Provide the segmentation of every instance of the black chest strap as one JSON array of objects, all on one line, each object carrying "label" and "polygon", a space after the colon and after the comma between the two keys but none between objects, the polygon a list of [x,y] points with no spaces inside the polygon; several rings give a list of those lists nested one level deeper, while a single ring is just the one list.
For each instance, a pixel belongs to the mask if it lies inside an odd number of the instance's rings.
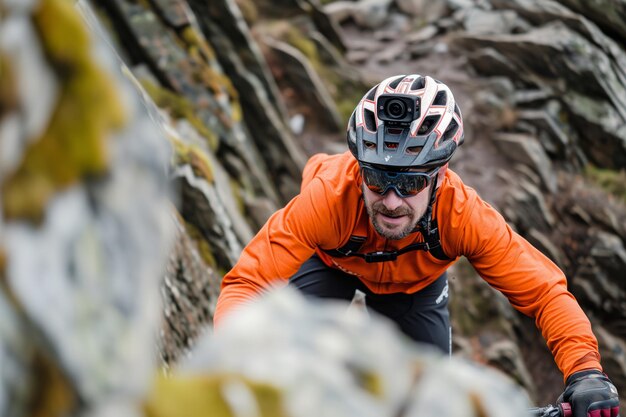
[{"label": "black chest strap", "polygon": [[366,237],[354,235],[350,236],[349,240],[346,244],[339,248],[331,250],[322,250],[327,254],[334,257],[342,257],[357,256],[369,263],[391,261],[396,260],[398,256],[411,251],[420,250],[428,251],[436,258],[440,260],[451,260],[443,251],[440,241],[440,238],[436,220],[432,220],[426,229],[424,235],[425,241],[408,245],[395,251],[379,251],[367,253],[361,253],[357,252],[366,241]]}]

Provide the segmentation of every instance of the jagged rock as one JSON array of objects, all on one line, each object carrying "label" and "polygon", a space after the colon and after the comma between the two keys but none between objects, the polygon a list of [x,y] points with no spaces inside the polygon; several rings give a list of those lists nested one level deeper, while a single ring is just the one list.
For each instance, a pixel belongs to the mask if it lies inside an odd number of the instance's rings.
[{"label": "jagged rock", "polygon": [[346,46],[342,37],[340,34],[340,29],[338,23],[337,23],[325,13],[324,8],[315,1],[309,1],[309,5],[311,6],[311,11],[307,14],[309,14],[316,29],[326,39],[337,49],[343,53],[346,53]]},{"label": "jagged rock", "polygon": [[563,253],[556,245],[552,243],[548,236],[541,232],[535,229],[531,229],[526,236],[528,240],[533,246],[541,251],[545,255],[552,260],[555,264],[561,268],[563,268],[565,264],[564,261],[565,258]]},{"label": "jagged rock", "polygon": [[170,254],[162,287],[164,310],[164,318],[159,343],[159,348],[163,362],[169,365],[173,364],[193,346],[196,337],[211,323],[220,287],[221,277],[217,275],[213,268],[202,256],[198,248],[198,244],[204,244],[204,256],[213,256],[208,252],[210,248],[200,239],[195,244],[180,220],[176,220],[176,236],[174,248]]},{"label": "jagged rock", "polygon": [[522,180],[516,187],[510,189],[506,196],[503,210],[506,215],[508,220],[516,224],[518,228],[525,232],[534,228],[540,231],[545,231],[549,230],[554,226],[555,222],[554,216],[548,208],[543,195],[539,188],[526,181]]},{"label": "jagged rock", "polygon": [[375,54],[372,58],[375,61],[381,63],[389,63],[399,59],[405,55],[407,50],[405,41],[396,41],[386,49]]},{"label": "jagged rock", "polygon": [[[612,375],[612,380],[617,386],[621,387],[626,386],[626,343],[619,337],[624,334],[625,326],[624,322],[617,323],[612,326],[612,333],[602,324],[595,321],[593,323],[595,333],[598,339],[604,372],[608,375]],[[622,307],[626,310],[626,304]]]},{"label": "jagged rock", "polygon": [[560,0],[564,4],[581,15],[592,20],[600,26],[607,28],[607,31],[619,34],[622,40],[626,40],[626,3],[622,0],[604,0],[591,2],[580,0]]},{"label": "jagged rock", "polygon": [[[518,71],[513,63],[508,60],[505,56],[493,48],[485,47],[486,48],[481,48],[469,54],[468,59],[471,64],[478,72],[487,76],[491,75],[504,76],[514,79],[518,77]],[[466,48],[463,45],[462,48]]]},{"label": "jagged rock", "polygon": [[543,186],[550,192],[555,193],[557,185],[556,178],[554,174],[551,162],[537,139],[528,135],[508,133],[498,133],[495,138],[495,142],[499,149],[504,153],[512,160],[527,165],[541,176]]},{"label": "jagged rock", "polygon": [[[623,131],[626,118],[626,106],[623,99],[626,93],[626,84],[621,81],[625,79],[619,65],[624,59],[624,52],[616,52],[610,40],[595,32],[593,42],[567,27],[564,23],[554,22],[520,35],[504,35],[476,37],[468,37],[460,42],[471,49],[486,46],[494,48],[509,60],[518,70],[518,79],[523,82],[539,85],[548,84],[565,96],[563,102],[570,115],[575,129],[588,132],[593,137],[604,137],[605,145],[610,148],[610,153],[599,155],[589,138],[581,138],[581,146],[592,159],[600,164],[612,166],[622,166],[626,164],[626,135]],[[568,88],[555,82],[546,83],[546,79],[563,79]],[[606,54],[603,49],[610,50],[610,54]],[[575,55],[566,51],[576,51]],[[538,77],[544,80],[539,83]]]},{"label": "jagged rock", "polygon": [[[508,415],[526,415],[526,398],[510,381],[487,369],[479,368],[460,359],[441,356],[400,336],[399,331],[386,320],[373,313],[366,315],[357,309],[348,311],[348,304],[341,302],[310,302],[290,287],[273,291],[229,316],[212,338],[205,337],[172,377],[176,380],[201,375],[235,375],[265,383],[282,394],[285,415],[297,417],[338,416],[370,416],[393,415],[401,417],[434,416],[441,417],[500,416],[504,411]],[[449,401],[441,402],[441,392],[445,392]],[[158,392],[151,395],[155,398],[166,393]]]},{"label": "jagged rock", "polygon": [[353,15],[357,6],[356,2],[346,0],[342,1],[335,1],[325,5],[324,7],[324,11],[334,22],[338,24],[342,23],[347,20],[353,18]]},{"label": "jagged rock", "polygon": [[408,44],[418,44],[428,40],[434,37],[438,32],[437,26],[433,25],[428,25],[415,32],[408,34],[405,38]]},{"label": "jagged rock", "polygon": [[525,31],[529,29],[530,25],[518,16],[516,12],[511,10],[499,11],[491,11],[474,8],[466,11],[464,15],[464,26],[468,33],[477,35],[496,34],[519,32]]},{"label": "jagged rock", "polygon": [[572,279],[573,293],[584,303],[589,305],[597,315],[603,318],[605,326],[610,327],[615,323],[622,323],[626,318],[626,311],[623,307],[623,301],[626,297],[626,289],[623,284],[623,272],[626,268],[626,250],[621,239],[617,236],[603,231],[597,231],[588,239],[591,243],[588,250],[587,256],[579,261],[579,268],[576,274]]},{"label": "jagged rock", "polygon": [[318,122],[326,125],[331,129],[343,129],[343,124],[335,103],[324,84],[303,54],[295,48],[283,42],[266,38],[265,43],[270,47],[275,58],[284,71],[294,89],[298,89],[298,93],[302,96],[305,103],[310,103]]},{"label": "jagged rock", "polygon": [[507,375],[511,376],[522,386],[532,393],[537,389],[523,360],[521,353],[517,345],[512,340],[500,340],[490,345],[485,351],[485,357],[489,363],[504,371]]},{"label": "jagged rock", "polygon": [[525,121],[536,127],[536,134],[539,135],[539,141],[546,151],[563,159],[567,152],[567,148],[570,144],[570,140],[567,134],[561,128],[556,118],[546,110],[525,110],[518,112],[519,121]]},{"label": "jagged rock", "polygon": [[447,5],[453,10],[459,10],[472,8],[476,5],[474,0],[446,0]]},{"label": "jagged rock", "polygon": [[[209,3],[203,1],[189,0],[189,4],[195,13],[201,28],[213,45],[222,65],[238,91],[245,92],[240,98],[246,123],[264,161],[257,160],[248,167],[264,166],[274,179],[260,181],[268,188],[272,182],[278,183],[281,199],[285,201],[297,193],[300,185],[293,178],[298,178],[306,160],[305,154],[295,141],[286,124],[287,112],[279,98],[278,88],[257,43],[253,39],[237,7],[232,0]],[[249,146],[241,151],[244,158],[249,157],[251,150]],[[266,177],[265,172],[258,172],[258,178]],[[244,140],[245,136],[242,130],[240,140]],[[268,142],[267,137],[277,138]]]},{"label": "jagged rock", "polygon": [[410,16],[421,19],[426,22],[434,22],[448,14],[448,6],[446,0],[395,0],[395,3],[400,10]]},{"label": "jagged rock", "polygon": [[368,29],[374,29],[383,26],[387,21],[389,17],[389,8],[393,0],[358,0],[352,14],[353,19],[360,27]]}]

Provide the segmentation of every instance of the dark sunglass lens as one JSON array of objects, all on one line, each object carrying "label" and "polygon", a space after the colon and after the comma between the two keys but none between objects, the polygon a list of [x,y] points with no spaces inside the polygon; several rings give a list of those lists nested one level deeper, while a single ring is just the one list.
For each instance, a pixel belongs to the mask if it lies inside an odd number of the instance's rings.
[{"label": "dark sunglass lens", "polygon": [[382,194],[386,188],[384,178],[379,174],[375,171],[367,168],[362,169],[363,178],[364,182],[369,189],[375,193]]},{"label": "dark sunglass lens", "polygon": [[399,192],[405,197],[417,195],[420,192],[427,187],[428,181],[426,176],[420,175],[411,175],[407,174],[399,178],[395,185]]}]

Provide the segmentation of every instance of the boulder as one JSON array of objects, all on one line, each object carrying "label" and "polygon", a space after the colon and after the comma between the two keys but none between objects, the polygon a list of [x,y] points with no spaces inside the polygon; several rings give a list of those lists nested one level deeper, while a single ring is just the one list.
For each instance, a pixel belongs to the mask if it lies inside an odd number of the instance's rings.
[{"label": "boulder", "polygon": [[514,161],[519,162],[528,166],[541,177],[543,186],[547,190],[552,193],[556,192],[557,183],[552,166],[551,162],[537,138],[528,135],[509,133],[498,133],[495,138],[495,142],[499,149],[509,158]]}]

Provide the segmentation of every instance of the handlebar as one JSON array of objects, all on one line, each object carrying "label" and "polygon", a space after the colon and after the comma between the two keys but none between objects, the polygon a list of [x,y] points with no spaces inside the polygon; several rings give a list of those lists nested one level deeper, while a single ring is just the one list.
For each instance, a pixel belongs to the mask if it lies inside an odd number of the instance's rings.
[{"label": "handlebar", "polygon": [[532,408],[528,410],[531,417],[571,417],[572,415],[571,407],[569,403],[561,403],[555,406],[551,405],[544,407],[538,407]]}]

